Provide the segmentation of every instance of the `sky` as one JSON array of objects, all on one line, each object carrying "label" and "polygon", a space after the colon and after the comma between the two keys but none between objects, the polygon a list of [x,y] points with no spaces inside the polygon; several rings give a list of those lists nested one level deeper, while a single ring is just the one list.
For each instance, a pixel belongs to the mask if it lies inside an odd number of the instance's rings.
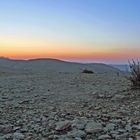
[{"label": "sky", "polygon": [[54,58],[71,61],[86,62],[93,62],[116,63],[126,63],[130,59],[140,59],[140,0],[1,0],[0,3],[0,56],[2,56],[17,59],[46,58]]}]

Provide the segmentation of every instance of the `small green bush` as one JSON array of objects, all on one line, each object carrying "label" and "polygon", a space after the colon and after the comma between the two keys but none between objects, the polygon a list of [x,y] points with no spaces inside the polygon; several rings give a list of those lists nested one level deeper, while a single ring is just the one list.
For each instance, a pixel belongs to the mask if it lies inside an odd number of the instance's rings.
[{"label": "small green bush", "polygon": [[128,78],[131,82],[132,84],[132,88],[135,89],[140,89],[140,61],[137,60],[137,61],[132,60],[131,62],[129,61],[130,75],[130,77]]}]

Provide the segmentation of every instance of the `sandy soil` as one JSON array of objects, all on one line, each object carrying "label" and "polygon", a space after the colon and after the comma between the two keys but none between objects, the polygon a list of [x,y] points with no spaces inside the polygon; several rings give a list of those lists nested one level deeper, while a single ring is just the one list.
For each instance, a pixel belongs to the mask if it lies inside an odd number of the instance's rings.
[{"label": "sandy soil", "polygon": [[140,140],[140,91],[134,91],[130,89],[130,84],[122,74],[118,76],[116,73],[89,74],[77,73],[65,73],[61,72],[57,73],[53,73],[33,74],[18,74],[20,75],[13,74],[11,75],[1,74],[0,81],[0,140],[18,140],[22,139],[29,140],[95,140],[97,139],[102,140],[106,139],[131,140]]}]

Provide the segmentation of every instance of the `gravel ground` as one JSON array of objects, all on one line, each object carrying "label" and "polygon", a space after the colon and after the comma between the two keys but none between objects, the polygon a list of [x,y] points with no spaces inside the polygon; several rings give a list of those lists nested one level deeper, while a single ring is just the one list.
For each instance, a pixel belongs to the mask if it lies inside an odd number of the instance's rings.
[{"label": "gravel ground", "polygon": [[118,75],[115,73],[94,74],[72,73],[47,73],[45,74],[26,74],[11,75],[1,74],[0,81],[0,140],[140,140],[140,91],[136,90],[134,91],[130,89],[130,84],[122,74]]}]

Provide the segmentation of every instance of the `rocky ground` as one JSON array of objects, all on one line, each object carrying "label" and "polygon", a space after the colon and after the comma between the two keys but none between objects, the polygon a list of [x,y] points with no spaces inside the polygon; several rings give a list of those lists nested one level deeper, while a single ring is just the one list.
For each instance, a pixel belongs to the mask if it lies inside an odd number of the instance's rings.
[{"label": "rocky ground", "polygon": [[130,89],[129,83],[124,76],[116,74],[107,73],[103,74],[61,73],[45,73],[47,74],[17,75],[1,75],[0,80],[0,140],[140,140],[140,91],[136,90],[135,91]]}]

